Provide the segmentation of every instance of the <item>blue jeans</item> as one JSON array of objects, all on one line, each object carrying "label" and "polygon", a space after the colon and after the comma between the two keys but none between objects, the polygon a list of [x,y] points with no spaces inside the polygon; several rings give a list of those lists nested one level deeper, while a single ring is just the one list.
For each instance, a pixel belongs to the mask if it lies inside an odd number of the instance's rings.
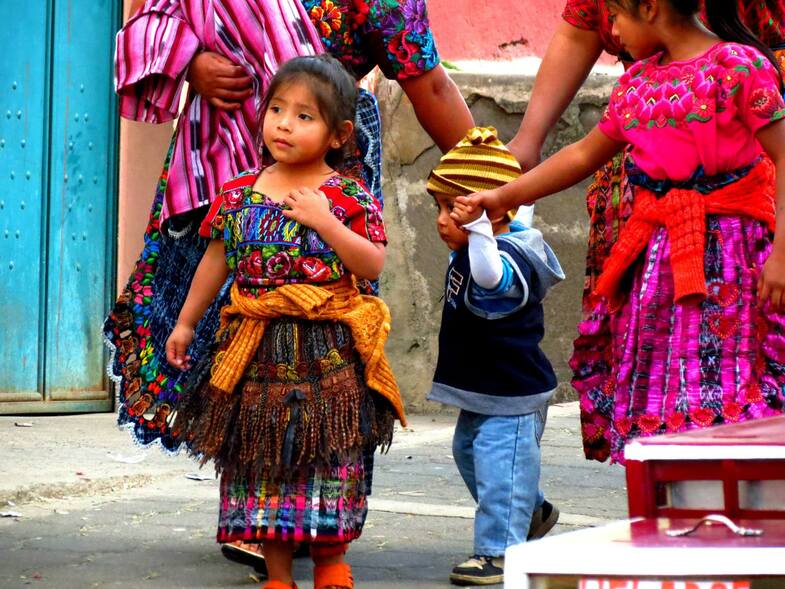
[{"label": "blue jeans", "polygon": [[474,554],[495,557],[502,556],[508,546],[525,542],[533,511],[542,504],[543,496],[539,488],[540,466],[540,442],[547,414],[547,405],[539,411],[519,416],[488,416],[462,410],[457,421],[453,442],[453,455],[460,474],[477,504],[474,528]]}]

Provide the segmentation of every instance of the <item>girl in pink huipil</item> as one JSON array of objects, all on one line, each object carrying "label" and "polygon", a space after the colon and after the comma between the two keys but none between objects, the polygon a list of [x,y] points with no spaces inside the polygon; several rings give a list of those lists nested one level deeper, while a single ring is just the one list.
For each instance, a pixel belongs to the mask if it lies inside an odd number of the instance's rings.
[{"label": "girl in pink huipil", "polygon": [[631,438],[763,417],[783,412],[785,379],[785,227],[774,223],[785,207],[785,105],[780,94],[780,76],[771,52],[741,23],[734,4],[709,2],[707,16],[714,35],[699,23],[699,0],[614,0],[607,3],[614,32],[626,53],[639,60],[618,81],[601,122],[586,138],[566,148],[512,184],[465,198],[469,203],[489,209],[491,216],[563,189],[583,179],[621,149],[630,146],[626,173],[634,191],[633,213],[614,246],[592,294],[598,314],[611,313],[611,342],[585,346],[591,369],[575,376],[586,400],[613,410],[609,438],[612,461],[623,461],[624,446]]}]

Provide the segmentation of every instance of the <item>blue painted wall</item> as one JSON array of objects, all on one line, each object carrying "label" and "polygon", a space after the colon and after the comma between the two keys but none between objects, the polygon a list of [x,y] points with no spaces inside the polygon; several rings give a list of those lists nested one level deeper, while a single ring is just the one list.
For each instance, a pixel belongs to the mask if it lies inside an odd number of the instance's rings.
[{"label": "blue painted wall", "polygon": [[100,334],[101,321],[113,296],[116,190],[117,117],[112,84],[112,55],[119,8],[107,0],[1,0],[0,5],[0,37],[5,41],[0,61],[0,161],[0,412],[21,411],[108,409],[110,396],[103,369],[105,357]]}]

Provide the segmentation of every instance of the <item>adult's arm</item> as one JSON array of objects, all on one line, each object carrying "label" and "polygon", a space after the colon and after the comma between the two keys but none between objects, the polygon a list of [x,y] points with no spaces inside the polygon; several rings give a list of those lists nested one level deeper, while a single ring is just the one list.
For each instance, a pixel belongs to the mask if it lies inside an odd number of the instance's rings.
[{"label": "adult's arm", "polygon": [[419,123],[434,141],[442,152],[446,152],[456,144],[474,124],[470,111],[459,90],[442,65],[438,63],[436,67],[416,77],[402,79],[399,83],[413,105]]},{"label": "adult's arm", "polygon": [[543,144],[549,130],[553,127],[565,110],[587,77],[603,50],[603,43],[598,32],[580,28],[566,22],[561,22],[550,42],[536,77],[529,103],[518,132],[507,146],[525,170],[531,169],[539,163]]},{"label": "adult's arm", "polygon": [[201,41],[185,16],[178,0],[148,0],[144,5],[131,15],[130,19],[118,33],[116,39],[115,68],[116,91],[119,96],[120,114],[125,118],[152,123],[162,123],[173,119],[178,115],[179,101],[189,64],[201,46]]}]

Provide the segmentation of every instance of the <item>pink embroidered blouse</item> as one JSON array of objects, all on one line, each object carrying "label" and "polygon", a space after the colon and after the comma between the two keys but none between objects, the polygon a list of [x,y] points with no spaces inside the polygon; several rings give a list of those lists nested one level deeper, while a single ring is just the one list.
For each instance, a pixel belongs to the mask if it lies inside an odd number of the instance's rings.
[{"label": "pink embroidered blouse", "polygon": [[732,43],[719,43],[702,55],[690,60],[660,65],[661,53],[634,64],[621,76],[612,93],[609,104],[599,124],[600,130],[613,140],[632,145],[631,155],[636,165],[652,178],[678,181],[690,178],[699,166],[703,166],[706,175],[711,176],[741,168],[753,162],[763,151],[754,134],[762,127],[785,116],[785,104],[779,91],[779,78],[771,63],[758,51],[750,47]]}]

